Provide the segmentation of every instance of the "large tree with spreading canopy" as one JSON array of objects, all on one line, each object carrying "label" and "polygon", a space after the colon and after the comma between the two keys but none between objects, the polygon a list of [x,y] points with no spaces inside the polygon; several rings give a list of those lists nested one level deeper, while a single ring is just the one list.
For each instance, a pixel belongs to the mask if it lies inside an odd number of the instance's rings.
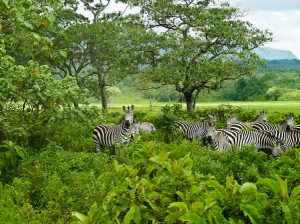
[{"label": "large tree with spreading canopy", "polygon": [[271,40],[271,33],[265,30],[260,30],[256,28],[251,24],[243,19],[244,13],[226,2],[209,0],[149,0],[147,1],[132,1],[132,3],[141,7],[140,14],[148,28],[155,30],[159,35],[164,37],[160,45],[162,50],[160,55],[155,62],[145,68],[141,77],[145,80],[145,78],[159,85],[173,85],[178,92],[182,93],[185,99],[188,111],[192,111],[195,107],[197,97],[200,92],[206,89],[213,90],[221,87],[222,82],[226,80],[235,79],[243,75],[250,75],[262,61],[252,50],[262,45]]}]

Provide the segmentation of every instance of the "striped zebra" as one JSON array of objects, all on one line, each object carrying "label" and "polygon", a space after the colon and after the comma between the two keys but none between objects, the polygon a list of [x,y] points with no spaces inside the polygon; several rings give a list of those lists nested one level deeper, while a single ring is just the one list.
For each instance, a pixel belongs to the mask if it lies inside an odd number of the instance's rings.
[{"label": "striped zebra", "polygon": [[208,122],[213,123],[217,122],[216,121],[216,117],[214,116],[209,115],[208,119],[204,120],[200,122],[191,122],[180,120],[175,121],[175,125],[179,128],[180,132],[184,135],[186,139],[191,140],[196,139],[203,140],[205,136],[207,124]]},{"label": "striped zebra", "polygon": [[287,148],[294,147],[299,147],[300,145],[300,131],[296,130],[292,130],[290,131],[271,131],[265,132],[268,134],[280,140],[285,143],[285,144]]},{"label": "striped zebra", "polygon": [[281,141],[276,138],[271,136],[266,133],[261,132],[257,131],[250,131],[246,130],[238,131],[223,129],[218,130],[213,126],[208,126],[206,135],[208,144],[213,148],[218,150],[223,151],[227,150],[231,148],[236,148],[241,149],[245,145],[253,145],[257,149],[270,149],[273,156],[279,156],[281,151],[286,148],[285,144]]},{"label": "striped zebra", "polygon": [[132,104],[131,109],[128,105],[127,110],[125,106],[123,106],[124,115],[122,119],[121,120],[120,124],[116,125],[112,125],[104,124],[96,126],[93,131],[93,139],[96,146],[96,152],[100,152],[105,146],[114,147],[115,150],[115,145],[120,144],[128,144],[130,140],[130,134],[131,126],[133,122],[133,113],[134,107]]},{"label": "striped zebra", "polygon": [[131,135],[131,137],[133,140],[135,136],[138,136],[138,141],[140,138],[140,131],[144,131],[150,133],[151,133],[155,132],[156,128],[155,127],[152,123],[148,122],[140,122],[134,121],[134,122],[131,127],[130,133]]},{"label": "striped zebra", "polygon": [[259,122],[257,122],[251,125],[254,129],[262,131],[269,131],[284,130],[288,130],[286,131],[292,130],[292,129],[294,125],[294,119],[292,114],[288,114],[290,115],[286,115],[286,117],[284,121],[282,123],[274,124]]},{"label": "striped zebra", "polygon": [[297,125],[293,127],[292,130],[300,131],[300,125]]},{"label": "striped zebra", "polygon": [[227,117],[227,129],[234,130],[244,130],[251,126],[253,124],[258,122],[262,122],[266,123],[267,121],[267,114],[265,110],[261,111],[259,115],[258,115],[254,121],[250,122],[243,122],[238,120],[236,116],[231,115]]}]

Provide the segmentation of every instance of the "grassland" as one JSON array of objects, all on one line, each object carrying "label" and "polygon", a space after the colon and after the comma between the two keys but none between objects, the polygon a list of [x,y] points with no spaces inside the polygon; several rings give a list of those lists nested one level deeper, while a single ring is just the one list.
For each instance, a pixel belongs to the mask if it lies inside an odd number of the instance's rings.
[{"label": "grassland", "polygon": [[[242,101],[225,101],[223,102],[197,102],[197,108],[201,108],[216,107],[224,105],[229,105],[241,107],[247,109],[265,110],[269,112],[293,113],[300,113],[300,101]],[[150,111],[150,106],[149,101],[145,99],[137,99],[131,100],[127,98],[123,100],[121,99],[116,99],[112,102],[110,106],[110,110],[115,110],[125,105],[129,105],[134,104],[137,109],[143,111]],[[161,107],[162,107],[168,104],[171,105],[179,102],[160,102],[152,101],[152,112],[156,112],[160,111]],[[93,100],[90,104],[100,107],[100,104]],[[183,107],[185,107],[185,103],[182,103]]]}]

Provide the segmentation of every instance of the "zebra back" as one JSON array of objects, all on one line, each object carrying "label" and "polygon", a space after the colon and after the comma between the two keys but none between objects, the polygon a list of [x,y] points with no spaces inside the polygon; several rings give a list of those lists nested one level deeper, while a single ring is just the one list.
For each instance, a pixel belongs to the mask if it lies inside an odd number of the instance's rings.
[{"label": "zebra back", "polygon": [[261,122],[257,122],[253,124],[252,125],[253,128],[257,130],[264,131],[268,131],[285,130],[291,130],[293,127],[293,121],[294,123],[293,115],[289,114],[290,115],[286,115],[286,117],[284,121],[282,123],[272,124]]},{"label": "zebra back", "polygon": [[187,139],[192,140],[197,138],[197,139],[201,140],[204,138],[208,124],[215,124],[216,120],[216,117],[214,116],[209,115],[208,119],[204,120],[200,122],[191,122],[180,120],[175,121],[175,125],[176,124],[180,131]]},{"label": "zebra back", "polygon": [[261,111],[259,115],[258,115],[254,121],[250,122],[243,122],[238,120],[238,118],[232,115],[229,115],[227,118],[227,129],[234,130],[245,130],[249,128],[247,127],[251,127],[251,125],[258,122],[263,122],[264,124],[267,120],[267,116],[265,111]]},{"label": "zebra back", "polygon": [[234,147],[241,149],[244,145],[248,145],[248,144],[252,145],[257,149],[271,149],[273,156],[278,156],[282,150],[286,148],[285,143],[278,139],[265,133],[257,131],[247,131],[249,130],[236,131],[225,129],[218,129],[212,130],[214,129],[208,131],[209,138],[208,138],[211,145],[218,148],[221,151]]},{"label": "zebra back", "polygon": [[273,131],[265,132],[268,134],[280,140],[285,143],[286,148],[295,147],[299,147],[300,145],[300,131],[294,130],[290,131]]},{"label": "zebra back", "polygon": [[293,127],[292,130],[300,131],[300,125],[297,125]]}]

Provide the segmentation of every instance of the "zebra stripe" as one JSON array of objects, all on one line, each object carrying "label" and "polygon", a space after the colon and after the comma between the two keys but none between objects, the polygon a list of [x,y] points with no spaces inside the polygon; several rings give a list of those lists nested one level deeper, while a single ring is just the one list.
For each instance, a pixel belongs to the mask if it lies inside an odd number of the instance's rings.
[{"label": "zebra stripe", "polygon": [[215,131],[217,132],[213,135],[215,136],[207,136],[207,142],[211,148],[216,149],[222,151],[223,151],[227,150],[231,148],[231,145],[229,141],[228,136],[226,136],[226,134],[221,131]]},{"label": "zebra stripe", "polygon": [[134,139],[136,135],[137,137],[138,135],[138,141],[140,138],[140,131],[144,131],[149,133],[153,133],[156,129],[154,125],[152,123],[146,122],[136,122],[136,121],[131,125],[130,136],[131,134],[131,139]]},{"label": "zebra stripe", "polygon": [[179,128],[187,140],[192,140],[196,138],[197,138],[200,140],[202,140],[205,136],[207,125],[210,122],[215,123],[216,121],[216,117],[212,116],[209,115],[209,118],[200,122],[191,122],[180,120],[175,121],[175,123]]},{"label": "zebra stripe", "polygon": [[227,119],[227,129],[234,130],[242,130],[246,129],[253,124],[259,122],[264,122],[264,124],[267,120],[267,113],[265,111],[261,111],[259,115],[258,115],[254,121],[250,122],[243,122],[238,120],[238,118],[232,115],[228,116]]},{"label": "zebra stripe", "polygon": [[259,122],[252,124],[252,127],[257,130],[264,131],[268,131],[285,130],[292,130],[294,122],[294,120],[293,115],[287,115],[285,119],[282,123],[278,124],[272,124]]},{"label": "zebra stripe", "polygon": [[254,146],[257,150],[260,149],[270,149],[273,156],[278,156],[282,150],[286,148],[283,142],[265,133],[257,131],[249,131],[245,130],[239,131],[235,131],[223,129],[217,130],[212,128],[207,130],[207,138],[210,146],[221,151],[223,151],[234,147],[240,149],[245,145],[249,144]]},{"label": "zebra stripe", "polygon": [[227,128],[230,130],[240,131],[241,130],[245,130],[250,126],[243,123],[234,123],[230,125],[227,125]]},{"label": "zebra stripe", "polygon": [[114,146],[118,144],[125,144],[129,143],[130,139],[130,134],[131,126],[133,122],[133,104],[130,109],[128,106],[127,110],[123,105],[123,109],[125,113],[122,119],[120,124],[116,125],[112,125],[104,124],[96,126],[93,131],[93,139],[96,146],[96,151],[99,152],[101,151],[101,148],[108,146]]},{"label": "zebra stripe", "polygon": [[297,125],[293,127],[292,130],[300,131],[300,125]]},{"label": "zebra stripe", "polygon": [[284,142],[287,148],[294,147],[299,147],[300,145],[300,131],[294,130],[290,131],[275,131],[265,132],[268,134]]}]

